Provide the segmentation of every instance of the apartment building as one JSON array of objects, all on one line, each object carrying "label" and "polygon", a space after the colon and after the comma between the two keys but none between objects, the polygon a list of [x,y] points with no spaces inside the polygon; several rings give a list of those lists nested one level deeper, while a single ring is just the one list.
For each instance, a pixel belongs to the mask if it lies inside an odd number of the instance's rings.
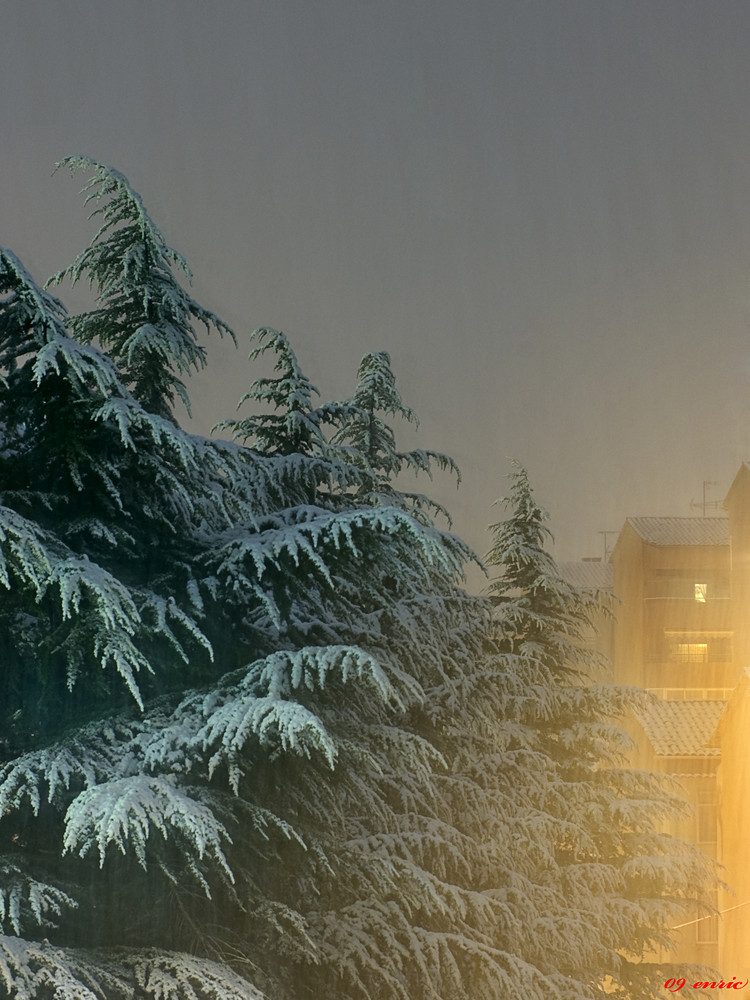
[{"label": "apartment building", "polygon": [[750,467],[746,462],[740,467],[724,503],[728,515],[730,534],[730,573],[733,634],[733,656],[737,681],[717,729],[716,739],[722,753],[718,774],[717,804],[719,837],[719,856],[726,869],[726,879],[733,891],[720,893],[719,950],[720,968],[729,970],[743,980],[750,977],[750,806]]},{"label": "apartment building", "polygon": [[[750,888],[750,770],[746,765],[750,718],[750,656],[750,466],[743,466],[726,500],[727,517],[631,517],[624,523],[607,565],[599,563],[600,584],[610,585],[618,600],[615,623],[600,635],[600,648],[612,658],[614,682],[646,689],[652,697],[626,724],[639,747],[632,764],[677,778],[692,806],[692,814],[672,824],[669,832],[700,844],[705,853],[725,864],[725,879],[734,886],[736,897],[723,892],[715,897],[722,918],[691,914],[676,931],[680,947],[668,957],[679,962],[707,964],[730,974],[742,975],[750,938]],[[593,583],[594,571],[587,563],[561,565],[562,574],[572,583]]]}]

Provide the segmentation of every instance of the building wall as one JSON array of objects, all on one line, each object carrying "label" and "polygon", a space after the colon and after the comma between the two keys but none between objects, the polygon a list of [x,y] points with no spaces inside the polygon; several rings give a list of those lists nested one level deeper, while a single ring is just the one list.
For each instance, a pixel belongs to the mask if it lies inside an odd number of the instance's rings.
[{"label": "building wall", "polygon": [[720,953],[721,969],[742,979],[750,978],[750,863],[750,771],[748,756],[750,752],[750,684],[745,680],[739,686],[727,709],[720,727],[722,757],[719,773],[719,787],[718,791],[720,854],[725,870],[723,876],[733,891],[721,891],[719,908],[723,911],[720,923]]},{"label": "building wall", "polygon": [[[715,894],[720,916],[707,919],[697,912],[687,915],[676,930],[677,950],[661,957],[684,964],[705,963],[726,978],[750,979],[750,465],[741,466],[725,502],[729,521],[716,521],[716,533],[700,519],[631,519],[624,524],[611,558],[616,621],[613,633],[598,637],[600,647],[612,645],[613,681],[649,689],[675,720],[684,709],[685,731],[706,699],[723,703],[715,708],[719,726],[689,753],[666,747],[652,721],[631,717],[625,726],[640,746],[631,763],[678,779],[693,813],[667,826],[666,831],[700,845],[704,852],[723,866],[721,876],[730,887]],[[683,544],[664,543],[670,532],[665,529],[658,544],[649,530],[649,521],[684,521]],[[720,532],[728,542],[718,543]],[[678,524],[673,535],[682,535]]]},{"label": "building wall", "polygon": [[643,541],[627,521],[619,536],[611,557],[613,568],[613,590],[618,603],[615,608],[616,620],[614,636],[614,679],[616,683],[645,687],[646,681],[644,670],[644,627],[643,623],[644,587]]},{"label": "building wall", "polygon": [[[729,545],[656,545],[644,540],[629,521],[624,525],[612,554],[614,593],[619,600],[614,638],[614,681],[645,688],[662,700],[685,702],[686,720],[690,718],[688,701],[725,698],[737,682],[738,670],[733,654],[732,635],[734,626],[730,586]],[[719,756],[657,753],[639,720],[631,717],[625,725],[639,746],[633,765],[677,778],[693,811],[681,820],[665,824],[665,831],[700,845],[706,854],[716,859],[720,852],[717,771]],[[660,957],[680,963],[699,963],[720,969],[719,920],[694,911],[685,916],[676,932],[677,950]]]},{"label": "building wall", "polygon": [[719,733],[722,755],[718,778],[720,855],[726,867],[724,877],[734,891],[720,893],[720,905],[723,912],[720,924],[720,956],[722,970],[744,979],[750,978],[750,681],[748,671],[750,663],[750,467],[742,465],[725,501],[730,523],[731,571],[735,660],[741,677],[720,724]]},{"label": "building wall", "polygon": [[733,615],[730,594],[730,562],[728,546],[658,546],[646,543],[626,521],[612,556],[615,593],[621,602],[615,636],[615,661],[618,681],[657,691],[663,697],[684,697],[684,691],[704,692],[703,697],[721,697],[738,682],[738,670],[732,650]]},{"label": "building wall", "polygon": [[750,467],[743,465],[737,475],[727,496],[725,503],[729,517],[731,565],[731,582],[734,610],[735,658],[740,675],[750,664]]}]

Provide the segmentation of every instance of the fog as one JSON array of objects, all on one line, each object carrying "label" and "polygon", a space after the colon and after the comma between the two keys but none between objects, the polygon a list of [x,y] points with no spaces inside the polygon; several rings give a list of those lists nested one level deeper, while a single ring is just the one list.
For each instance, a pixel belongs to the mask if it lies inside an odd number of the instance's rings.
[{"label": "fog", "polygon": [[229,415],[254,374],[246,360],[249,331],[262,324],[284,329],[324,398],[348,396],[365,351],[390,350],[403,397],[421,416],[420,433],[402,440],[453,454],[464,473],[460,490],[445,476],[422,486],[454,511],[454,529],[483,553],[511,456],[527,467],[539,499],[549,508],[561,560],[603,554],[603,530],[618,531],[627,515],[695,514],[707,480],[709,499],[721,499],[750,449],[750,129],[750,6],[684,0],[539,2],[355,2],[179,2],[175,0],[46,4],[5,0],[0,45],[2,195],[0,199],[0,243],[13,249],[40,281],[69,262],[94,233],[78,194],[83,178],[52,172],[56,160],[76,151],[122,169],[142,196],[169,243],[185,254],[195,274],[194,296],[236,328],[240,348],[212,339],[207,370],[191,382],[194,427],[202,432]]}]

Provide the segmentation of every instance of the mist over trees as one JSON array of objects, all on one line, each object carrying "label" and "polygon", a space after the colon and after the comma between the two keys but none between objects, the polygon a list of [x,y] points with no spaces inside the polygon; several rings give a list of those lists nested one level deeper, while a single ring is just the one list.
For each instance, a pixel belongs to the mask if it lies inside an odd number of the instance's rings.
[{"label": "mist over trees", "polygon": [[0,985],[16,1000],[200,1000],[309,998],[422,1000],[658,997],[671,970],[650,960],[682,913],[704,897],[711,873],[698,851],[659,832],[660,819],[681,807],[652,777],[623,768],[626,741],[616,723],[629,695],[589,679],[598,667],[581,638],[602,607],[602,596],[565,585],[545,548],[545,517],[522,470],[516,470],[487,561],[494,577],[487,599],[462,588],[462,567],[475,556],[439,523],[446,513],[426,495],[401,489],[400,473],[456,468],[438,451],[398,449],[392,420],[417,421],[400,396],[387,352],[366,355],[350,398],[321,404],[283,332],[257,329],[250,361],[271,357],[274,371],[251,382],[239,416],[216,425],[232,439],[198,437],[178,426],[175,401],[190,405],[185,379],[207,361],[198,330],[233,331],[189,296],[187,263],[168,244],[123,174],[81,156],[65,163],[87,173],[86,199],[101,223],[90,245],[50,282],[90,281],[97,304],[72,317],[9,250],[0,250],[0,893]]}]

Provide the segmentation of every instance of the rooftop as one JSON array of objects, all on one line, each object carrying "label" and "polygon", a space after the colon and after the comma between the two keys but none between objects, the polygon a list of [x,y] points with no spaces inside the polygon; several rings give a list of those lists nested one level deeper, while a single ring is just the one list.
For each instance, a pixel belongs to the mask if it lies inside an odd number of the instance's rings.
[{"label": "rooftop", "polygon": [[699,545],[729,545],[728,517],[680,517],[670,516],[668,517],[630,517],[626,521],[646,543],[657,546]]},{"label": "rooftop", "polygon": [[648,738],[657,756],[720,756],[720,748],[710,745],[720,718],[727,704],[727,700],[709,700],[695,701],[679,700],[671,701],[657,700],[636,710],[636,715]]},{"label": "rooftop", "polygon": [[580,588],[588,588],[613,589],[613,568],[611,564],[600,561],[584,561],[564,562],[558,564],[558,569],[561,577],[572,586]]}]

